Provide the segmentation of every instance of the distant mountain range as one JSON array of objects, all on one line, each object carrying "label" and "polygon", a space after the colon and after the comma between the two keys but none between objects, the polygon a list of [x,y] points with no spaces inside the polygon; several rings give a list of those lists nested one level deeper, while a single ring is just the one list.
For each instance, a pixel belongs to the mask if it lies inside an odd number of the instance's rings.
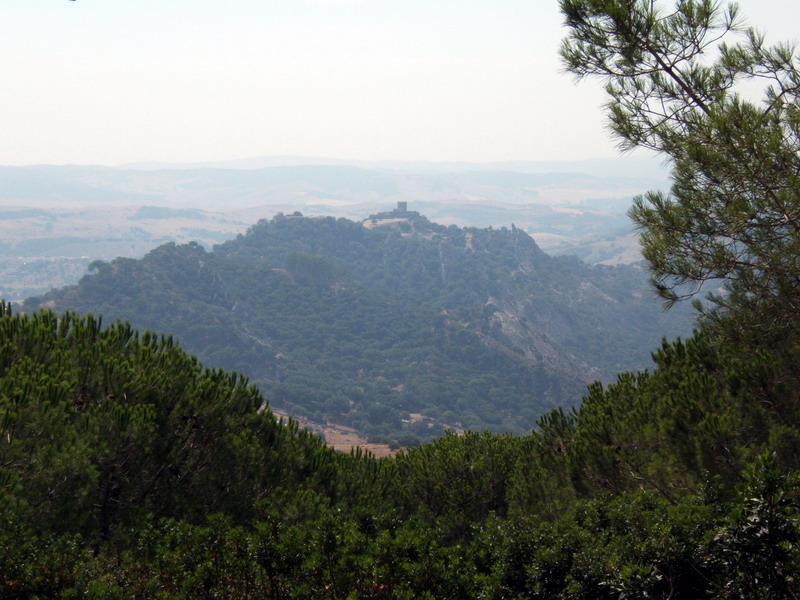
[{"label": "distant mountain range", "polygon": [[292,156],[267,156],[238,159],[187,163],[159,162],[132,163],[120,165],[120,169],[150,170],[203,169],[236,169],[247,170],[294,166],[344,166],[375,170],[418,173],[431,173],[436,172],[453,173],[482,171],[528,173],[579,173],[608,178],[642,179],[658,185],[666,184],[668,177],[662,158],[657,156],[619,156],[621,157],[563,161],[502,161],[485,163],[382,160],[359,160],[324,157]]},{"label": "distant mountain range", "polygon": [[184,346],[209,365],[238,370],[260,385],[275,407],[300,417],[345,424],[376,441],[398,440],[405,445],[440,434],[443,427],[519,431],[532,427],[537,417],[551,407],[574,404],[592,379],[609,379],[620,370],[644,368],[662,336],[672,337],[690,332],[690,316],[684,311],[663,312],[647,289],[643,272],[633,267],[589,266],[572,257],[550,257],[520,227],[476,228],[438,225],[403,205],[359,222],[333,217],[304,217],[298,212],[260,221],[243,234],[208,251],[198,244],[165,244],[138,260],[121,258],[92,264],[92,272],[78,284],[24,302],[26,312],[41,306],[130,320],[137,328],[174,333]]},{"label": "distant mountain range", "polygon": [[[552,170],[541,170],[547,163],[503,163],[486,165],[417,163],[304,164],[280,164],[279,160],[253,159],[234,163],[209,163],[192,168],[186,165],[152,165],[148,168],[38,165],[23,167],[0,167],[0,205],[34,207],[153,205],[227,210],[264,205],[289,204],[301,208],[316,204],[412,201],[471,201],[517,203],[537,202],[550,204],[575,203],[589,206],[598,202],[608,207],[652,187],[664,187],[666,181],[659,169],[649,161],[636,160],[622,172],[614,161],[551,164]],[[240,168],[255,164],[267,164],[272,166]],[[574,165],[574,170],[563,169]]]}]

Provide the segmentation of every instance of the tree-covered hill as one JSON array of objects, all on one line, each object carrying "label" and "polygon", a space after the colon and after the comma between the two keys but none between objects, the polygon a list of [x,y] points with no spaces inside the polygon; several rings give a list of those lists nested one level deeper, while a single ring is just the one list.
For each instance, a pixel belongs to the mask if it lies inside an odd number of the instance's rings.
[{"label": "tree-covered hill", "polygon": [[[657,1],[561,0],[572,36],[562,47],[573,71],[606,76],[617,132],[633,144],[660,143],[677,164],[674,198],[654,195],[635,212],[649,232],[654,279],[669,300],[680,283],[724,274],[723,294],[691,339],[663,343],[651,371],[620,374],[612,385],[593,384],[580,406],[547,412],[530,434],[453,433],[379,461],[361,453],[337,454],[310,435],[274,421],[257,390],[236,376],[204,368],[169,338],[138,332],[120,321],[104,329],[96,318],[43,311],[18,315],[0,303],[0,597],[84,599],[242,598],[384,600],[434,599],[549,600],[790,600],[800,597],[800,321],[796,306],[798,241],[795,139],[799,74],[788,47],[763,48],[763,38],[751,31],[743,43],[718,47],[720,61],[707,64],[702,53],[736,25],[736,11],[707,0],[686,0],[664,12]],[[334,258],[295,248],[281,267],[263,266],[265,270],[335,295],[356,286]],[[209,296],[226,294],[216,272],[205,267],[217,258],[191,247],[159,249],[178,264],[181,253],[195,257],[194,269],[183,275],[206,284]],[[771,81],[762,112],[729,91],[736,79],[766,77]],[[141,266],[132,260],[97,265],[102,275],[82,285],[106,295],[115,274]],[[764,172],[742,156],[740,143],[760,137]],[[785,209],[771,229],[758,207],[777,208]],[[683,226],[694,246],[679,246],[674,235]],[[729,180],[716,177],[730,168],[721,157],[742,168]],[[163,271],[152,271],[136,285],[158,281]],[[445,321],[461,308],[437,309]]]},{"label": "tree-covered hill", "polygon": [[203,522],[210,513],[223,511],[239,520],[251,517],[250,508],[241,513],[232,507],[247,498],[241,508],[293,481],[321,460],[331,460],[331,452],[316,438],[292,424],[280,425],[265,407],[257,389],[240,376],[204,368],[168,337],[137,332],[123,322],[103,328],[99,318],[45,312],[31,316],[11,316],[8,304],[0,305],[0,427],[0,504],[44,531],[69,523],[69,529],[90,539],[105,540],[145,514]]},{"label": "tree-covered hill", "polygon": [[235,375],[204,368],[169,338],[137,332],[121,322],[102,328],[96,318],[48,312],[13,316],[3,304],[0,321],[0,598],[118,599],[203,598],[519,599],[728,598],[794,598],[800,573],[800,491],[798,480],[797,388],[786,383],[795,365],[779,352],[752,352],[713,343],[704,336],[662,347],[652,374],[626,375],[605,390],[596,385],[578,410],[549,412],[534,432],[522,436],[471,432],[448,435],[388,459],[336,453],[308,433],[274,421],[257,390]]},{"label": "tree-covered hill", "polygon": [[405,445],[440,435],[443,427],[521,432],[533,426],[537,417],[554,406],[574,405],[592,379],[608,379],[618,370],[642,367],[661,337],[687,331],[688,316],[663,313],[646,291],[642,274],[634,268],[589,267],[574,259],[549,257],[520,229],[467,229],[438,226],[411,212],[359,223],[343,219],[282,216],[259,222],[244,234],[207,252],[197,244],[161,246],[140,260],[125,259],[93,264],[94,271],[77,285],[25,302],[25,311],[41,306],[130,320],[136,327],[171,333],[206,363],[248,374],[275,406],[296,416],[350,425],[375,440],[398,440]]}]

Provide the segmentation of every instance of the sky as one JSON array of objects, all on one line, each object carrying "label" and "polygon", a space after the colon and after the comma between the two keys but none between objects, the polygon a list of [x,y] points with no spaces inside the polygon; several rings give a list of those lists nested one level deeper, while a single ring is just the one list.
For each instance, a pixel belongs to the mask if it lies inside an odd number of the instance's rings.
[{"label": "sky", "polygon": [[[53,164],[120,164],[146,161],[187,162],[227,160],[258,156],[312,156],[359,160],[467,161],[472,162],[574,160],[617,156],[616,146],[605,126],[601,82],[577,82],[559,65],[558,50],[564,31],[556,0],[9,0],[3,0],[0,9],[0,77],[5,91],[0,97],[0,165]],[[750,23],[766,32],[770,41],[797,39],[800,3],[793,0],[746,0],[738,3]]]}]

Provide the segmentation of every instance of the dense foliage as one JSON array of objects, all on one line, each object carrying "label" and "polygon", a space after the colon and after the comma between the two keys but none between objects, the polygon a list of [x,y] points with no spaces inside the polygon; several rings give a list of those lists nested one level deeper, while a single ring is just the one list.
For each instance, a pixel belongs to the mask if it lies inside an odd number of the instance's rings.
[{"label": "dense foliage", "polygon": [[161,246],[140,260],[124,259],[93,263],[94,272],[77,285],[25,302],[26,311],[43,306],[126,319],[136,327],[171,333],[205,362],[247,374],[277,408],[299,417],[351,426],[375,440],[399,440],[404,446],[440,436],[444,427],[525,432],[551,407],[576,404],[587,383],[598,377],[609,381],[618,370],[645,366],[648,355],[664,334],[675,334],[688,327],[689,315],[664,315],[646,291],[643,274],[632,268],[589,267],[574,259],[549,257],[523,232],[515,228],[494,231],[439,226],[413,214],[392,225],[371,227],[343,219],[282,216],[259,222],[246,233],[207,252],[197,244]]},{"label": "dense foliage", "polygon": [[[687,341],[663,342],[652,371],[621,374],[612,385],[593,384],[578,407],[547,412],[533,432],[518,436],[485,432],[454,433],[380,461],[359,452],[336,454],[293,424],[276,422],[256,388],[237,376],[204,368],[167,337],[137,332],[121,321],[103,329],[98,319],[48,311],[18,316],[0,303],[0,594],[8,598],[218,598],[222,597],[392,599],[430,598],[549,599],[788,599],[800,597],[800,375],[795,315],[791,310],[771,312],[751,289],[740,304],[736,276],[730,279],[729,307]],[[563,0],[577,32],[606,17],[626,31],[652,31],[690,52],[697,38],[681,38],[682,27],[705,27],[714,5],[686,0],[661,30],[631,8],[647,11],[656,3],[612,0]],[[315,282],[332,291],[341,266],[317,251],[299,250],[284,257],[284,267],[294,280]],[[226,293],[204,267],[213,258],[189,245],[199,263],[186,277],[205,281],[209,295]],[[736,344],[718,325],[730,322],[744,329],[779,331],[781,335],[747,337],[749,345]],[[633,43],[622,47],[621,66],[635,64],[641,50]],[[96,265],[106,275],[137,266],[132,260]],[[239,240],[228,247],[247,263],[250,247]],[[114,280],[100,277],[83,284],[90,290]]]},{"label": "dense foliage", "polygon": [[622,376],[606,389],[595,385],[579,409],[548,413],[535,432],[522,436],[481,433],[451,434],[390,459],[334,453],[313,436],[274,419],[256,389],[239,377],[203,367],[168,338],[137,332],[121,322],[102,328],[97,318],[47,312],[13,316],[4,304],[0,321],[0,596],[10,598],[205,598],[228,597],[303,598],[779,598],[796,596],[800,546],[800,488],[792,473],[799,467],[798,390],[785,384],[788,366],[767,351],[754,354],[710,343],[705,336],[662,346],[653,372]]},{"label": "dense foliage", "polygon": [[796,44],[766,45],[763,34],[745,25],[736,5],[707,0],[682,1],[674,6],[648,0],[560,0],[570,33],[561,50],[568,69],[580,76],[602,77],[610,97],[609,114],[611,127],[623,147],[652,149],[671,162],[673,184],[668,193],[650,192],[638,200],[630,214],[641,230],[643,250],[657,287],[668,303],[699,291],[705,281],[723,280],[723,292],[716,285],[708,286],[711,309],[707,313],[708,320],[743,339],[758,338],[765,344],[795,330],[800,262],[800,200],[797,175],[800,170],[800,69],[796,61]]}]

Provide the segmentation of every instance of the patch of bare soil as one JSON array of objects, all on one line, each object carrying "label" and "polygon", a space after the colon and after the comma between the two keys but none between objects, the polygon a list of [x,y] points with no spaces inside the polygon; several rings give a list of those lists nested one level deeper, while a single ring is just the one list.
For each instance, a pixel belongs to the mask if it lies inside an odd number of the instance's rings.
[{"label": "patch of bare soil", "polygon": [[408,218],[391,218],[389,219],[378,219],[373,221],[372,219],[368,219],[363,222],[363,226],[368,229],[370,229],[408,221]]},{"label": "patch of bare soil", "polygon": [[290,418],[298,422],[301,427],[308,429],[322,436],[327,445],[341,452],[349,452],[354,448],[361,448],[378,458],[395,455],[398,451],[390,449],[389,445],[369,443],[353,429],[346,426],[328,422],[324,425],[304,418],[292,417],[286,413],[272,409],[273,414],[277,417],[286,420]]}]

